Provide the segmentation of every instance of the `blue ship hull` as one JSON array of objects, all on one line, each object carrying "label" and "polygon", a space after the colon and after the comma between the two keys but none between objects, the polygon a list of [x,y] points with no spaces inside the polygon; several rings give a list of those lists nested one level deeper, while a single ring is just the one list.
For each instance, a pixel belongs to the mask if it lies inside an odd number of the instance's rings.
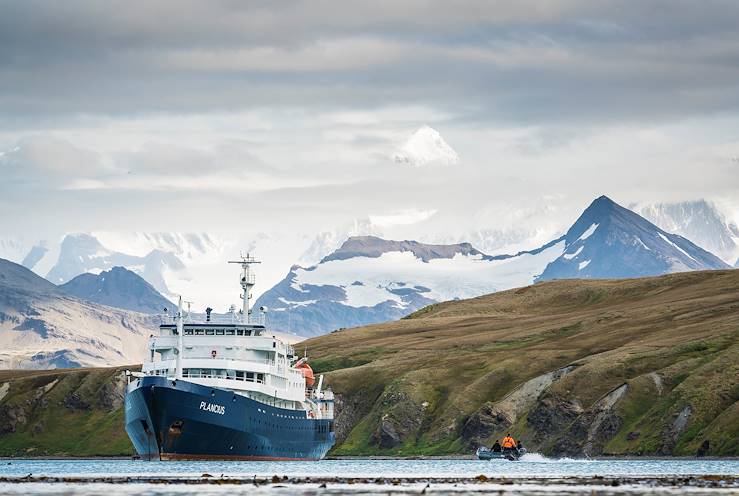
[{"label": "blue ship hull", "polygon": [[306,418],[305,412],[274,407],[222,389],[213,388],[181,380],[173,381],[164,377],[148,376],[139,379],[129,387],[125,399],[126,430],[139,455],[145,459],[182,460],[318,460],[324,457],[335,441],[333,420]]}]

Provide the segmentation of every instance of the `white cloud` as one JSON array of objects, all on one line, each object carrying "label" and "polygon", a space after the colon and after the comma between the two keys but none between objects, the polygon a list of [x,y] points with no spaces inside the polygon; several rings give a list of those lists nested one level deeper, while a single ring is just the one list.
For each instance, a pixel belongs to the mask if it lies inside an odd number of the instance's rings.
[{"label": "white cloud", "polygon": [[370,215],[370,221],[377,226],[384,228],[399,226],[404,226],[421,222],[426,220],[433,216],[438,210],[434,209],[421,210],[417,209],[407,209],[380,215]]}]

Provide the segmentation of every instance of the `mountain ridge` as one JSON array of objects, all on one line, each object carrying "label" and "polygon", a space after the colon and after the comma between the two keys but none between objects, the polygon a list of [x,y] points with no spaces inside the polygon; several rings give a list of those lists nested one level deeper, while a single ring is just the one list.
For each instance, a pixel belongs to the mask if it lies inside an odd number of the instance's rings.
[{"label": "mountain ridge", "polygon": [[400,318],[431,303],[458,298],[466,298],[556,278],[616,278],[648,276],[684,270],[719,269],[730,268],[723,261],[684,238],[666,232],[605,196],[600,196],[588,206],[565,234],[537,248],[512,254],[487,255],[468,243],[445,245],[427,244],[409,240],[401,241],[386,240],[375,236],[351,236],[336,250],[311,267],[293,266],[283,280],[261,295],[255,305],[270,307],[270,323],[281,330],[310,336],[340,328],[364,325]]},{"label": "mountain ridge", "polygon": [[114,365],[142,359],[145,353],[145,341],[157,325],[155,317],[101,305],[72,296],[25,267],[0,258],[0,368],[41,368],[74,367],[86,365]]},{"label": "mountain ridge", "polygon": [[[665,232],[634,212],[619,205],[606,196],[601,196],[590,204],[565,235],[567,249],[565,254],[546,268],[539,280],[580,277],[591,278],[621,278],[647,276],[662,273],[710,268],[728,268],[727,264],[714,255],[699,247],[683,237]],[[594,244],[596,248],[589,250]]]},{"label": "mountain ridge", "polygon": [[713,202],[702,199],[697,200],[667,203],[633,204],[628,207],[666,231],[678,234],[690,240],[710,252],[718,256],[728,263],[733,264],[739,260],[739,228],[735,222],[727,220],[725,213]]},{"label": "mountain ridge", "polygon": [[173,304],[159,293],[155,288],[134,272],[122,267],[117,266],[98,274],[84,273],[59,286],[62,291],[82,299],[103,305],[148,314],[158,314],[165,308],[174,308]]}]

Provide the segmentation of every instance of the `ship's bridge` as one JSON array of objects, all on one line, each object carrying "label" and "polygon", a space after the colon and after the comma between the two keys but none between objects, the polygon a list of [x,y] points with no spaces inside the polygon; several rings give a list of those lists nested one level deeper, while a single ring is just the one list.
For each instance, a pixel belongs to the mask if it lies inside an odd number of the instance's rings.
[{"label": "ship's bridge", "polygon": [[[224,324],[208,322],[183,324],[183,344],[181,360],[182,378],[192,382],[227,389],[264,402],[285,408],[299,408],[296,403],[306,400],[305,379],[300,371],[290,366],[295,357],[292,346],[267,332],[263,325],[247,324]],[[161,324],[159,336],[149,337],[150,362],[143,364],[142,373],[149,375],[160,375],[175,378],[179,335],[176,324]],[[156,353],[160,355],[157,361]]]}]

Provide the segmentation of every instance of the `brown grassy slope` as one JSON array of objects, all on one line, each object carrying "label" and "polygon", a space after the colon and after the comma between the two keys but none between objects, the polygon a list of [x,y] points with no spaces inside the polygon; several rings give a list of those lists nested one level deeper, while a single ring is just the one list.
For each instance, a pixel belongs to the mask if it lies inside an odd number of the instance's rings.
[{"label": "brown grassy slope", "polygon": [[[739,270],[685,273],[631,280],[571,280],[553,281],[463,301],[449,302],[430,306],[401,321],[336,332],[305,342],[317,371],[330,371],[329,382],[340,396],[341,414],[337,423],[341,443],[334,452],[350,454],[393,453],[441,453],[465,451],[510,429],[540,450],[575,454],[622,453],[693,454],[707,438],[712,454],[737,454],[739,378]],[[570,364],[577,368],[536,397],[536,403],[512,414],[500,416],[500,400],[525,382]],[[625,383],[625,394],[607,409],[604,396]]]}]

